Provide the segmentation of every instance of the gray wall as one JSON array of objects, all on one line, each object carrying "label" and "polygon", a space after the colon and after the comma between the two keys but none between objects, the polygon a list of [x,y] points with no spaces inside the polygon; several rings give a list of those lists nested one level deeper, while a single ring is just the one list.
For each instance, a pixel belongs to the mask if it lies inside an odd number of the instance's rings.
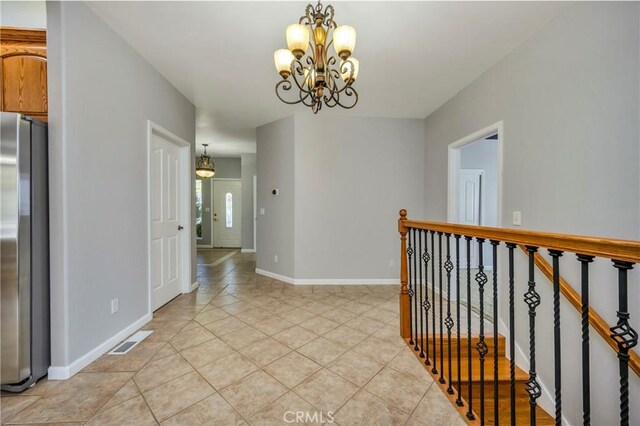
[{"label": "gray wall", "polygon": [[249,250],[255,249],[254,244],[254,223],[253,200],[253,176],[257,175],[257,158],[256,154],[241,154],[242,180],[242,249]]},{"label": "gray wall", "polygon": [[[49,73],[50,172],[52,296],[52,366],[67,366],[147,314],[149,293],[147,263],[148,254],[147,211],[147,120],[151,120],[188,141],[195,140],[195,107],[102,21],[83,2],[47,2]],[[110,300],[119,297],[119,312],[110,314]],[[195,250],[193,250],[192,275],[195,281]],[[191,242],[195,249],[195,228]]]},{"label": "gray wall", "polygon": [[[447,145],[478,130],[502,120],[504,124],[503,226],[509,227],[512,210],[522,211],[522,228],[526,229],[633,239],[640,238],[639,94],[639,3],[575,3],[545,28],[502,60],[425,120],[426,147],[425,162],[426,220],[446,220],[447,192]],[[593,424],[610,424],[617,416],[617,365],[615,354],[595,335],[592,342],[592,401]],[[563,301],[563,389],[580,389],[579,319],[576,311]],[[592,305],[610,324],[614,324],[616,304],[615,275],[609,261],[593,267]],[[551,293],[549,284],[540,279],[539,289],[543,303],[538,309],[538,336],[551,336]],[[571,424],[580,424],[581,404],[578,391],[562,393],[564,410]],[[640,286],[637,267],[631,274],[630,292],[632,325],[638,330]],[[542,380],[548,390],[553,390],[553,363],[549,344],[538,360]],[[526,306],[519,300],[516,319],[519,347],[528,354]],[[575,256],[567,254],[562,259],[562,273],[575,288],[579,283]],[[632,373],[631,400],[636,402],[632,409],[632,424],[640,424],[639,379]],[[518,254],[517,294],[524,294],[526,282],[524,257]],[[500,314],[504,325],[507,306],[506,291],[501,291]],[[540,337],[538,343],[550,342],[547,337]]]},{"label": "gray wall", "polygon": [[[295,279],[399,279],[399,238],[396,225],[400,208],[405,208],[415,217],[422,217],[424,201],[423,185],[424,129],[422,120],[376,118],[363,118],[300,114],[295,116],[295,247],[296,251]],[[389,267],[389,260],[394,260],[396,267]]]},{"label": "gray wall", "polygon": [[[212,157],[212,161],[214,162],[216,171],[214,178],[202,179],[203,201],[203,238],[196,241],[198,245],[208,246],[212,244],[212,185],[214,185],[215,179],[241,179],[241,159],[229,157]],[[198,161],[197,155],[194,161]],[[206,208],[210,209],[207,213]],[[243,210],[244,213],[244,205]]]},{"label": "gray wall", "polygon": [[25,28],[46,28],[46,2],[42,0],[36,1],[2,1],[0,5],[0,25]]},{"label": "gray wall", "polygon": [[[257,160],[258,192],[257,197],[258,209],[264,209],[265,214],[261,215],[259,210],[257,225],[257,268],[289,277],[294,277],[294,192],[295,188],[294,177],[295,170],[294,163],[295,122],[292,116],[262,126],[257,129]],[[278,196],[273,196],[271,192],[273,188],[278,188],[280,192]],[[278,264],[273,261],[274,254],[279,257]]]}]

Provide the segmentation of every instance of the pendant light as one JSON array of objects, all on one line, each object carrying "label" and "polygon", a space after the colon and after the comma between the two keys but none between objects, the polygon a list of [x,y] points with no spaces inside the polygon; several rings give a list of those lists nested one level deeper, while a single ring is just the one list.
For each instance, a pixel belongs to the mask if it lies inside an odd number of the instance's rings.
[{"label": "pendant light", "polygon": [[211,177],[215,175],[215,164],[211,161],[211,157],[207,155],[206,148],[209,144],[202,144],[204,147],[204,153],[200,157],[197,162],[196,169],[196,174],[204,179]]}]

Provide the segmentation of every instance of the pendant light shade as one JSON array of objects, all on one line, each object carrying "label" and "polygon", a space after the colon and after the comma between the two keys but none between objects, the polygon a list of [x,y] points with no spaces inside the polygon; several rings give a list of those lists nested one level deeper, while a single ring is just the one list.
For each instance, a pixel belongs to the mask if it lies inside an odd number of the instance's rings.
[{"label": "pendant light shade", "polygon": [[196,174],[204,179],[209,178],[215,175],[215,164],[211,160],[210,156],[208,156],[206,152],[206,148],[209,144],[203,144],[204,148],[204,152],[199,158],[196,165]]}]

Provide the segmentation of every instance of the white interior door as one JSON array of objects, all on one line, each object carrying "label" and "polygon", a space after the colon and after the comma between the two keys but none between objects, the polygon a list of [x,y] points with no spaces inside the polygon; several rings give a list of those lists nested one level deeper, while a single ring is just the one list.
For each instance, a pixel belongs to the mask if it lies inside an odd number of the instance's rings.
[{"label": "white interior door", "polygon": [[231,180],[227,181],[217,180],[213,182],[214,189],[213,206],[213,247],[220,247],[237,248],[241,247],[241,181],[237,180]]},{"label": "white interior door", "polygon": [[[483,170],[473,169],[460,169],[459,174],[458,205],[458,223],[468,225],[480,226],[482,222],[482,180]],[[472,267],[477,266],[477,252],[478,248],[476,243],[472,240],[471,247],[471,263]],[[461,252],[461,266],[466,266],[466,249]]]},{"label": "white interior door", "polygon": [[181,293],[182,285],[182,252],[182,221],[183,179],[180,147],[159,135],[153,133],[151,143],[150,174],[150,190],[151,235],[150,252],[151,258],[150,265],[152,310],[157,309]]}]

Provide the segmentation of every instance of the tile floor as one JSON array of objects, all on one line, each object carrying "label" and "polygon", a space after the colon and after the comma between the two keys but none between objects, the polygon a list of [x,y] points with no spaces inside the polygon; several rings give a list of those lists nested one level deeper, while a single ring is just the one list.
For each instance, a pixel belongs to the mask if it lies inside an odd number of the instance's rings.
[{"label": "tile floor", "polygon": [[[177,298],[156,312],[153,320],[142,328],[155,331],[125,356],[104,355],[68,381],[58,382],[44,380],[20,395],[2,395],[0,410],[2,424],[54,423],[100,425],[247,425],[325,424],[352,425],[461,425],[465,423],[398,335],[398,303],[396,286],[293,286],[254,274],[254,255],[238,253],[218,263],[226,253],[214,250],[201,250],[198,254],[198,291]],[[295,418],[298,412],[308,417]]]}]

